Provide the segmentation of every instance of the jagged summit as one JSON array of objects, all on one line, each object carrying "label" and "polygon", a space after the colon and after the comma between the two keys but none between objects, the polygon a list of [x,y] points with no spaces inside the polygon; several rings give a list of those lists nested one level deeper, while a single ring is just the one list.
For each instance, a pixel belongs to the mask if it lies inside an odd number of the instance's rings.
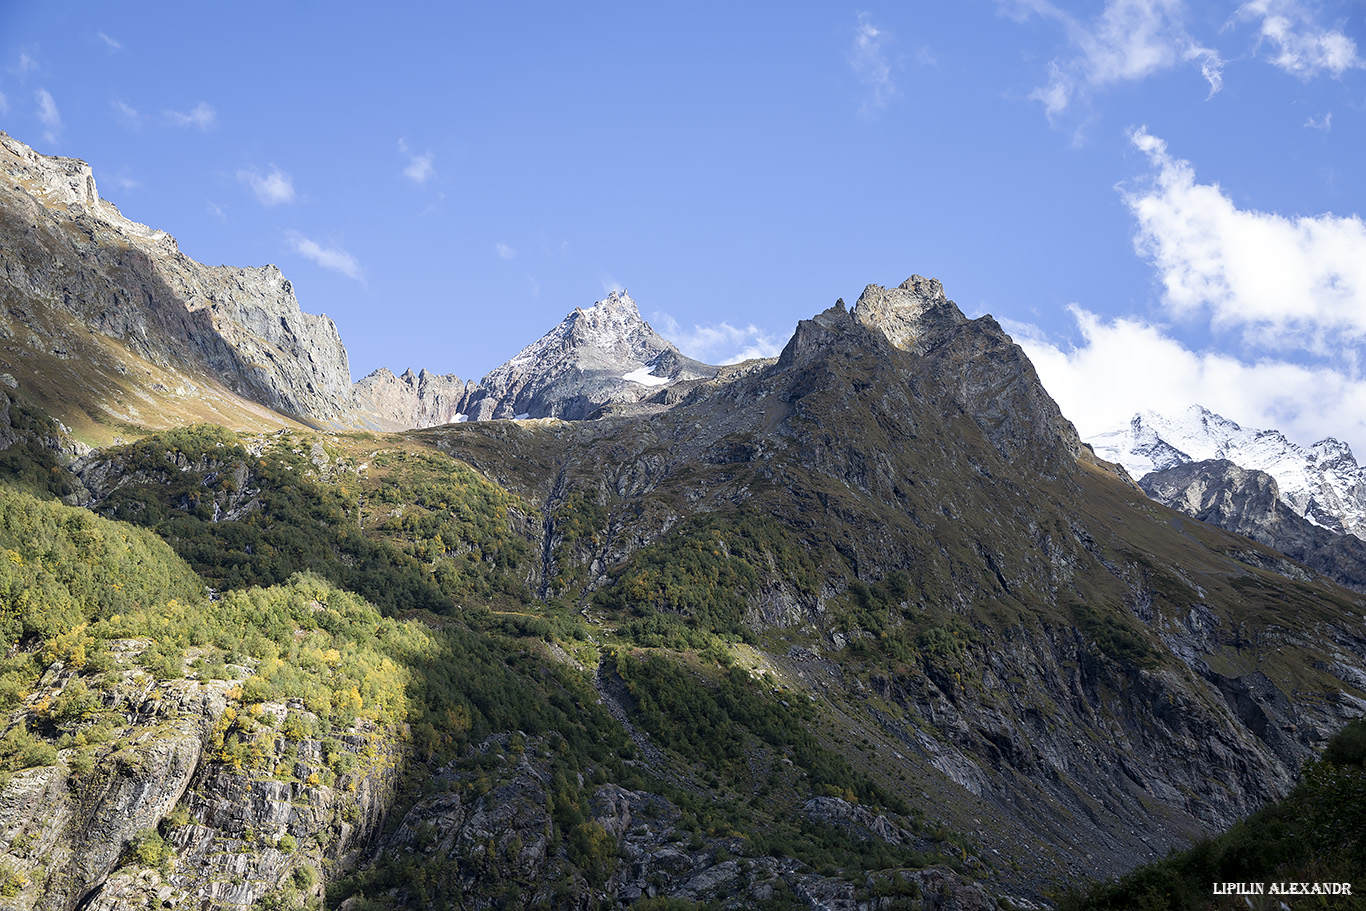
[{"label": "jagged summit", "polygon": [[1135,414],[1127,426],[1097,435],[1090,441],[1098,456],[1122,464],[1135,478],[1194,462],[1224,459],[1244,469],[1264,471],[1277,481],[1281,500],[1295,513],[1328,530],[1366,538],[1366,471],[1359,466],[1348,444],[1330,437],[1303,448],[1278,431],[1247,428],[1196,403],[1175,415],[1146,411]]},{"label": "jagged summit", "polygon": [[625,290],[614,291],[588,308],[575,308],[557,326],[485,376],[463,409],[469,420],[526,417],[558,417],[571,420],[587,418],[606,405],[637,403],[658,393],[655,387],[714,377],[719,369],[683,356],[673,344],[659,336],[641,316],[637,305]]},{"label": "jagged summit", "polygon": [[923,354],[954,327],[967,321],[953,301],[947,300],[940,280],[913,275],[894,290],[873,284],[868,285],[857,302],[852,314],[857,321],[866,326],[883,332],[894,346]]}]

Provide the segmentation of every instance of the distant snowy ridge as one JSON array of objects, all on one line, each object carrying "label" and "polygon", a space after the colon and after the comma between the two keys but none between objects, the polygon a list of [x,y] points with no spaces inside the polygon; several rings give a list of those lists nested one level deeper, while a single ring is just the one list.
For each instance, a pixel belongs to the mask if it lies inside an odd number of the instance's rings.
[{"label": "distant snowy ridge", "polygon": [[1243,468],[1264,471],[1276,480],[1283,503],[1310,522],[1338,533],[1349,533],[1366,540],[1366,470],[1359,466],[1348,444],[1330,437],[1303,448],[1278,431],[1245,428],[1196,404],[1181,413],[1169,416],[1146,410],[1135,415],[1127,426],[1093,436],[1089,441],[1099,457],[1122,464],[1135,478],[1182,464],[1223,458]]}]

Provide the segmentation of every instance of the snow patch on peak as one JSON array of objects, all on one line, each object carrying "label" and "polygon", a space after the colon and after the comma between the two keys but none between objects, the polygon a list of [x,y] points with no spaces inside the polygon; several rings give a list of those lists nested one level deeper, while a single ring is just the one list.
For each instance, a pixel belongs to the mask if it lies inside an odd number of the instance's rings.
[{"label": "snow patch on peak", "polygon": [[662,377],[654,376],[651,372],[653,368],[646,364],[638,369],[622,375],[622,379],[648,386],[655,386],[667,384],[671,381],[666,377]]}]

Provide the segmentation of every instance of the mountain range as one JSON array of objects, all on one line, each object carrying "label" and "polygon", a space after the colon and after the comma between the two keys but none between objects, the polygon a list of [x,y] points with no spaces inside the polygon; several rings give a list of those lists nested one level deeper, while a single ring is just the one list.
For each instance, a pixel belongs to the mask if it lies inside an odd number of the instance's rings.
[{"label": "mountain range", "polygon": [[[867,287],[851,309],[841,300],[800,322],[779,357],[718,368],[688,359],[652,330],[624,291],[579,310],[480,381],[381,370],[352,385],[336,326],[302,311],[279,270],[201,266],[97,197],[88,167],[4,138],[0,198],[0,463],[0,628],[11,648],[0,670],[0,893],[10,907],[55,909],[372,907],[989,908],[1040,906],[1088,879],[1123,874],[1284,796],[1337,730],[1366,713],[1366,601],[1272,548],[1156,504],[1062,415],[1022,351],[990,316],[968,319],[931,277]],[[1153,442],[1146,459],[1194,456]]]},{"label": "mountain range", "polygon": [[1225,459],[1244,469],[1266,472],[1276,480],[1281,501],[1304,520],[1335,533],[1366,537],[1366,470],[1358,464],[1348,445],[1330,437],[1303,448],[1278,431],[1248,429],[1197,404],[1178,415],[1164,415],[1149,411],[1136,414],[1127,426],[1100,434],[1088,440],[1099,456],[1123,465],[1135,478],[1192,462]]}]

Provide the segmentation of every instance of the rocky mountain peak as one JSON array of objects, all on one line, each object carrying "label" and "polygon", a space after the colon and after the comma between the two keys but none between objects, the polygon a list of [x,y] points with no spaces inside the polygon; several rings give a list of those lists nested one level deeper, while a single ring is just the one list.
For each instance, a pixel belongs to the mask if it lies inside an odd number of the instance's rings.
[{"label": "rocky mountain peak", "polygon": [[625,290],[614,291],[588,308],[575,308],[557,326],[485,376],[463,407],[470,420],[555,417],[573,420],[588,418],[605,406],[638,403],[655,394],[655,387],[716,376],[717,368],[689,359],[663,338],[641,317],[637,304]]},{"label": "rocky mountain peak", "polygon": [[894,346],[917,353],[923,353],[938,344],[952,328],[967,321],[956,305],[945,296],[941,283],[936,279],[913,275],[894,290],[873,284],[868,285],[857,302],[852,314],[856,320],[865,326],[882,332]]},{"label": "rocky mountain peak", "polygon": [[81,159],[43,155],[0,130],[0,171],[8,185],[7,189],[19,189],[46,209],[73,216],[87,215],[128,239],[165,248],[169,252],[178,252],[178,247],[173,237],[167,233],[127,219],[114,204],[100,197],[91,166]]}]

